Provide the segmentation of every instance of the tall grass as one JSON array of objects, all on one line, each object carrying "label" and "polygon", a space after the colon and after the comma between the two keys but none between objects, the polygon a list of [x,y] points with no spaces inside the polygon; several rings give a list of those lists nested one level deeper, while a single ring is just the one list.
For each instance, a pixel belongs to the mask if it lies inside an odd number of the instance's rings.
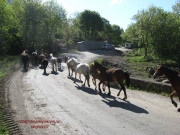
[{"label": "tall grass", "polygon": [[3,56],[5,57],[0,57],[0,80],[6,76],[7,74],[16,63],[20,61],[20,57],[18,56]]}]

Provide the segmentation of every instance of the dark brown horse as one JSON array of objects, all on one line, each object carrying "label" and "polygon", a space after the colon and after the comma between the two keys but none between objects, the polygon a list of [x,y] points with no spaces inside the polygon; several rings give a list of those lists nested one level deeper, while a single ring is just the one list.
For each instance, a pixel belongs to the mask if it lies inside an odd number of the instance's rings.
[{"label": "dark brown horse", "polygon": [[41,63],[43,67],[45,76],[47,73],[46,74],[46,69],[48,65],[48,60],[46,58],[45,56]]},{"label": "dark brown horse", "polygon": [[123,98],[124,100],[127,99],[126,89],[123,83],[124,79],[126,82],[127,87],[129,87],[130,83],[130,78],[128,73],[118,68],[108,68],[104,66],[103,66],[99,63],[96,61],[94,63],[95,68],[99,69],[100,73],[100,77],[99,90],[101,94],[100,84],[103,82],[107,81],[107,83],[109,91],[108,95],[110,95],[111,94],[110,89],[110,82],[114,82],[117,81],[121,87],[120,91],[119,91],[117,95],[118,97],[122,89],[124,92],[124,98]]},{"label": "dark brown horse", "polygon": [[28,71],[29,63],[29,56],[27,52],[27,50],[24,50],[22,54],[21,55],[22,61],[24,66],[24,70],[27,71]]},{"label": "dark brown horse", "polygon": [[176,94],[179,98],[180,101],[180,72],[173,70],[162,65],[156,70],[156,71],[153,76],[155,79],[163,75],[165,75],[170,82],[172,87],[173,91],[170,95],[171,101],[174,106],[177,107],[177,103],[173,100],[173,96],[176,96]]}]

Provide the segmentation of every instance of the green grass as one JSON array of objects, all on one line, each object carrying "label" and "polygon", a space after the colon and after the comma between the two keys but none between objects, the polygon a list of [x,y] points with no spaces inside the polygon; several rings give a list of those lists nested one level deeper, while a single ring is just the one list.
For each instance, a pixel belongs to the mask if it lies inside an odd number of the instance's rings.
[{"label": "green grass", "polygon": [[[1,121],[3,121],[3,114],[0,110],[0,135],[8,135],[9,133],[8,129],[6,128],[8,127],[7,123]],[[0,108],[3,108],[4,106],[0,101]]]},{"label": "green grass", "polygon": [[1,79],[7,75],[7,72],[1,73],[0,71],[0,79]]},{"label": "green grass", "polygon": [[[96,60],[97,62],[102,63],[103,62],[103,58],[100,58]],[[91,62],[90,64],[89,62],[89,66],[93,64],[95,62]]]},{"label": "green grass", "polygon": [[19,56],[3,56],[5,57],[0,57],[0,80],[4,78],[7,74],[9,70],[13,67],[13,64],[14,66],[16,62],[19,62]]},{"label": "green grass", "polygon": [[[7,126],[0,125],[0,135],[9,135],[9,133],[6,127]],[[0,122],[0,124],[1,124],[1,123]]]}]

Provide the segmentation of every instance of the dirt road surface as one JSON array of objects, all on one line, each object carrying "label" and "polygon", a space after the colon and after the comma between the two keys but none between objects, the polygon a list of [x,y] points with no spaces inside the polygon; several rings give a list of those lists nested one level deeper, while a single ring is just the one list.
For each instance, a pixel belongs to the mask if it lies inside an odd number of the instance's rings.
[{"label": "dirt road surface", "polygon": [[[154,94],[127,89],[127,93],[128,97],[127,101],[120,100],[125,96],[122,92],[119,98],[116,97],[118,90],[112,88],[112,96],[109,96],[105,93],[99,94],[98,91],[94,90],[94,85],[92,84],[92,80],[90,81],[91,87],[83,87],[81,82],[73,83],[73,78],[67,78],[68,73],[67,68],[65,63],[62,63],[62,71],[59,71],[58,74],[51,74],[51,66],[49,65],[47,69],[48,76],[42,75],[43,70],[38,68],[33,68],[26,72],[25,73],[20,70],[14,73],[7,83],[6,88],[11,102],[11,106],[15,113],[15,118],[23,132],[24,135],[66,135],[133,135],[178,135],[180,132],[180,113],[178,113],[176,108],[172,105],[169,98]],[[103,54],[101,51],[95,51],[93,52],[82,52],[70,55],[77,58],[81,62],[87,62],[87,64]],[[53,123],[49,123],[53,120]]]}]

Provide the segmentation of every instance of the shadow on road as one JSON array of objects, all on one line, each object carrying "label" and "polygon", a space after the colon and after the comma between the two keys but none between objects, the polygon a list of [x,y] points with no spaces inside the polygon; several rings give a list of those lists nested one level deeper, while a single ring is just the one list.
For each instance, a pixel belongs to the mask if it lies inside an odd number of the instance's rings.
[{"label": "shadow on road", "polygon": [[59,73],[55,71],[51,71],[51,74],[58,75]]},{"label": "shadow on road", "polygon": [[112,100],[106,99],[107,100],[102,100],[102,101],[111,107],[119,107],[123,109],[131,111],[135,113],[142,113],[149,114],[149,112],[142,108],[129,102],[130,101],[127,101],[123,102],[125,101],[121,102],[117,101],[116,99]]},{"label": "shadow on road", "polygon": [[[79,90],[80,90],[89,94],[96,95],[98,95],[98,92],[91,88],[83,86],[81,86],[76,83],[76,86],[75,87]],[[83,85],[83,84],[82,83],[82,85]]]},{"label": "shadow on road", "polygon": [[41,75],[48,76],[49,76],[49,73],[44,73]]}]

